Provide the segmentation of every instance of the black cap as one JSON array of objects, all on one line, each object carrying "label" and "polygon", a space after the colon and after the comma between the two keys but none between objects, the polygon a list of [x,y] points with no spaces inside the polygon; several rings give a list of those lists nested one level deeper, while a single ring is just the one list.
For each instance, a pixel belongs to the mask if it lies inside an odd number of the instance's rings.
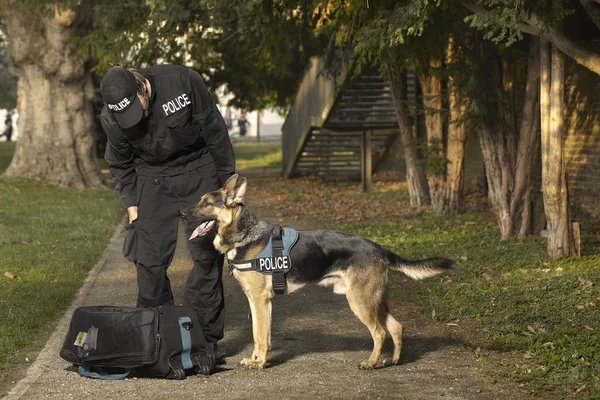
[{"label": "black cap", "polygon": [[144,111],[137,95],[137,83],[132,73],[124,68],[115,68],[110,68],[104,77],[100,85],[102,98],[103,101],[114,114],[119,125],[125,129],[129,128],[137,124],[142,118]]}]

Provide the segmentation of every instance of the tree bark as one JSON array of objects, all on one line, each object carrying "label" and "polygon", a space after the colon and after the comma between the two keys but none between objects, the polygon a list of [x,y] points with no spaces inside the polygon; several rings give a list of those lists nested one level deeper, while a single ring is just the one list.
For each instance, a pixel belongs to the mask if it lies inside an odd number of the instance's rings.
[{"label": "tree bark", "polygon": [[541,65],[541,101],[542,133],[541,137],[542,147],[542,187],[548,234],[548,255],[554,259],[573,255],[573,248],[571,240],[571,227],[569,219],[568,194],[566,182],[566,172],[564,168],[564,133],[565,129],[564,116],[564,56],[556,46],[550,46],[546,41],[542,40],[540,55]]},{"label": "tree bark", "polygon": [[488,122],[484,121],[479,131],[479,138],[485,165],[488,184],[488,197],[497,217],[501,238],[503,240],[513,237],[514,233],[514,222],[510,210],[509,202],[510,198],[510,192],[514,183],[510,163],[506,157],[507,153],[504,132],[499,131],[489,124]]},{"label": "tree bark", "polygon": [[22,2],[11,0],[0,0],[0,10],[4,16],[10,41],[10,55],[21,73],[18,85],[19,139],[13,159],[5,174],[9,177],[35,180],[50,185],[69,187],[98,187],[103,184],[95,156],[94,125],[92,103],[94,92],[91,74],[84,58],[69,46],[71,37],[76,34],[82,17],[71,10],[61,10],[55,6],[53,15],[42,15],[26,9]]},{"label": "tree bark", "polygon": [[538,135],[540,108],[538,99],[540,66],[539,57],[540,51],[538,38],[532,38],[529,47],[529,55],[523,108],[519,136],[518,148],[516,157],[515,182],[510,208],[510,212],[515,220],[515,225],[518,229],[518,237],[523,238],[531,234],[532,203],[531,182],[534,159],[538,144]]},{"label": "tree bark", "polygon": [[[466,128],[464,124],[461,120],[467,113],[468,105],[459,95],[454,76],[449,76],[448,81],[449,103],[449,113],[448,136],[446,153],[447,163],[446,167],[445,188],[443,207],[443,214],[453,214],[458,212],[462,201],[463,188],[464,182],[464,165],[466,134]],[[447,65],[452,65],[456,60],[457,55],[455,46],[452,40],[448,44],[447,61]]]},{"label": "tree bark", "polygon": [[441,67],[441,60],[432,60],[428,68],[421,69],[418,74],[419,80],[423,94],[423,103],[428,144],[428,179],[431,201],[433,209],[438,213],[443,213],[444,207],[444,203],[446,163],[444,140],[443,134],[442,105],[442,82],[436,74],[430,70]]},{"label": "tree bark", "polygon": [[430,204],[429,191],[425,175],[423,163],[413,143],[414,139],[413,128],[409,118],[405,102],[406,100],[406,90],[405,77],[401,69],[395,66],[390,66],[388,70],[391,86],[392,95],[402,143],[404,148],[404,155],[406,166],[406,172],[411,206],[417,206]]},{"label": "tree bark", "polygon": [[[531,40],[525,82],[525,93],[520,126],[516,123],[514,115],[514,85],[513,66],[508,67],[504,59],[502,71],[494,58],[482,59],[483,69],[479,78],[486,88],[498,88],[492,92],[497,94],[499,106],[483,107],[485,105],[475,103],[483,121],[479,134],[480,143],[485,163],[489,190],[488,197],[497,217],[502,240],[516,236],[525,237],[531,232],[532,204],[531,181],[532,166],[534,161],[539,120],[537,103],[538,93],[538,79],[539,63],[537,55],[539,51],[537,40]],[[515,130],[519,132],[517,141]]]}]

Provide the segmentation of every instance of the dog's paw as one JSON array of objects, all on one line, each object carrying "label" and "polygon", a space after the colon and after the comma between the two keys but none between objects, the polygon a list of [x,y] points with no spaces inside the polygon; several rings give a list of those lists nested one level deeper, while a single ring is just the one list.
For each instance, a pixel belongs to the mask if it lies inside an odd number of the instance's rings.
[{"label": "dog's paw", "polygon": [[375,368],[375,364],[368,361],[364,362],[361,362],[358,367],[359,369],[364,370],[371,370]]},{"label": "dog's paw", "polygon": [[249,358],[245,358],[240,361],[240,364],[244,366],[249,369],[263,369],[266,363],[265,361],[261,361]]},{"label": "dog's paw", "polygon": [[394,365],[398,365],[400,364],[400,360],[395,360],[391,357],[387,357],[383,359],[382,362],[381,366],[384,367],[388,367]]},{"label": "dog's paw", "polygon": [[252,358],[243,358],[240,362],[239,364],[243,366],[247,366],[249,362],[250,362],[254,359]]}]

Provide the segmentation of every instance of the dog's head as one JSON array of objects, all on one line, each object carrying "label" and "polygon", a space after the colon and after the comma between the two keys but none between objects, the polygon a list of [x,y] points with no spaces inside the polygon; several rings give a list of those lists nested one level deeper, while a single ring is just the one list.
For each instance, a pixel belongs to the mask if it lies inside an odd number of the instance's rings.
[{"label": "dog's head", "polygon": [[205,236],[212,230],[215,225],[220,226],[227,226],[232,223],[238,209],[244,205],[244,198],[247,186],[247,179],[236,174],[229,178],[221,189],[204,194],[197,204],[184,210],[182,216],[185,220],[202,223],[194,231],[188,240],[192,239],[199,236]]}]

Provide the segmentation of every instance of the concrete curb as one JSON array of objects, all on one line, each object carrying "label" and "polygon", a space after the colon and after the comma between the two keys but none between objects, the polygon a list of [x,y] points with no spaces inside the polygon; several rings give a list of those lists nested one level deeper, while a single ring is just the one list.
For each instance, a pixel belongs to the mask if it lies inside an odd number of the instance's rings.
[{"label": "concrete curb", "polygon": [[[64,339],[64,334],[70,322],[74,310],[82,304],[88,293],[107,261],[110,254],[108,244],[99,260],[88,273],[74,300],[65,312],[59,321],[54,331],[33,363],[28,369],[25,377],[20,380],[8,393],[4,400],[19,400],[37,380],[50,364],[49,360],[56,358],[60,348]],[[110,244],[120,239],[120,235],[126,223],[126,218],[123,219],[116,228],[110,240]]]}]

